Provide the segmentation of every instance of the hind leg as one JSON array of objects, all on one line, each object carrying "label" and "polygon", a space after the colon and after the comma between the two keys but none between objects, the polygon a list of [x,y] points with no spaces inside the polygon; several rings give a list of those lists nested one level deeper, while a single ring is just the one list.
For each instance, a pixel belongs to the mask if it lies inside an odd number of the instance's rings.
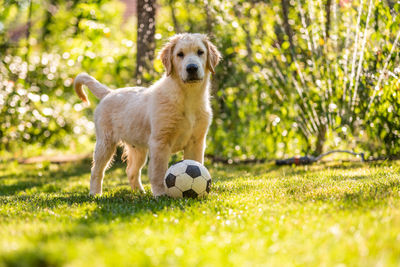
[{"label": "hind leg", "polygon": [[126,171],[130,185],[131,185],[132,190],[137,191],[144,192],[144,189],[141,182],[141,170],[144,165],[145,165],[147,157],[147,149],[145,148],[141,148],[133,147],[129,145],[125,145],[127,160],[127,166]]},{"label": "hind leg", "polygon": [[91,170],[90,191],[90,195],[98,195],[96,194],[102,195],[102,184],[105,170],[107,167],[111,159],[115,152],[116,144],[99,139],[96,143],[93,162],[93,166]]}]

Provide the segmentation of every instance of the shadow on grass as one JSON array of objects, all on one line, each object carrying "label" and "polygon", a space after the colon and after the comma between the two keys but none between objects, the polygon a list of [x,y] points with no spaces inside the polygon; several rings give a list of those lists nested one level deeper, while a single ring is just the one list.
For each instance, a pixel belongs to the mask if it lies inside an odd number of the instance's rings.
[{"label": "shadow on grass", "polygon": [[[22,166],[26,172],[20,173],[14,173],[0,176],[0,196],[11,196],[35,187],[42,187],[51,183],[62,181],[67,181],[74,177],[85,175],[89,184],[91,168],[91,160],[87,159],[73,163],[59,164],[53,164],[45,163],[42,165],[33,164]],[[118,161],[106,172],[106,178],[108,173],[120,168],[125,168],[125,163]],[[2,179],[13,180],[17,182],[11,184],[2,184]]]},{"label": "shadow on grass", "polygon": [[102,196],[89,196],[87,192],[83,193],[67,194],[59,196],[49,195],[33,195],[29,196],[23,195],[8,198],[1,201],[5,204],[7,203],[20,202],[29,203],[27,208],[33,211],[44,209],[53,209],[62,205],[66,205],[70,206],[88,203],[96,204],[96,208],[92,210],[85,216],[77,220],[86,224],[93,222],[107,222],[118,218],[122,220],[128,220],[139,217],[146,213],[151,214],[155,214],[165,209],[184,210],[190,206],[197,205],[208,201],[207,198],[201,199],[192,199],[188,198],[182,199],[174,199],[167,196],[156,198],[150,193],[135,193],[127,189],[120,189],[110,193],[106,193]]},{"label": "shadow on grass", "polygon": [[31,188],[43,185],[43,182],[25,181],[18,181],[17,183],[10,185],[0,185],[0,196],[9,196],[14,195],[21,191],[24,191]]},{"label": "shadow on grass", "polygon": [[[8,174],[0,176],[0,179],[7,178],[18,178],[49,179],[47,178],[56,179],[67,179],[72,176],[80,175],[86,173],[90,173],[91,166],[91,162],[88,158],[84,160],[78,161],[73,163],[59,164],[52,164],[45,162],[41,164],[37,164],[21,165],[21,168],[28,170],[22,173],[18,173]],[[51,166],[56,166],[56,169],[52,169]],[[39,173],[43,173],[40,176]]]},{"label": "shadow on grass", "polygon": [[60,205],[72,205],[88,203],[96,203],[96,208],[85,215],[69,222],[69,226],[59,231],[53,231],[42,233],[36,241],[38,246],[14,251],[0,255],[0,266],[2,261],[7,266],[63,266],[66,262],[66,257],[58,250],[51,252],[48,250],[43,250],[43,246],[50,240],[66,238],[76,240],[84,239],[87,240],[103,236],[108,236],[114,231],[112,227],[105,229],[105,228],[92,227],[97,224],[109,224],[113,222],[117,219],[118,223],[131,221],[147,215],[152,216],[165,209],[184,211],[187,207],[208,201],[206,199],[202,200],[186,199],[173,199],[166,197],[155,198],[149,194],[137,194],[127,190],[119,190],[101,197],[92,197],[86,194],[74,194],[63,196],[48,197],[44,196],[15,196],[15,200],[28,203],[36,213],[38,210],[55,208]]},{"label": "shadow on grass", "polygon": [[[36,169],[34,165],[30,166],[28,172],[21,174],[14,174],[6,176],[15,183],[0,185],[0,196],[8,196],[2,199],[3,203],[23,202],[28,204],[28,209],[32,208],[32,211],[37,208],[55,208],[61,205],[71,205],[87,203],[95,203],[97,207],[84,219],[86,222],[91,220],[102,221],[112,220],[116,218],[128,218],[135,217],[147,212],[152,213],[156,213],[161,210],[168,208],[184,210],[186,206],[207,200],[178,199],[177,200],[166,197],[154,198],[150,193],[144,194],[135,193],[127,189],[117,188],[113,188],[111,192],[104,192],[103,196],[99,197],[92,197],[88,195],[88,191],[82,192],[83,191],[69,193],[61,192],[61,185],[55,182],[69,179],[78,176],[87,175],[89,185],[90,169],[91,165],[90,160],[85,160],[74,163],[58,165],[54,167],[46,166],[40,169]],[[108,171],[108,176],[117,169],[121,168],[125,169],[125,163],[117,160]],[[25,192],[37,186],[37,192],[50,194],[19,194]],[[38,172],[42,172],[42,176],[37,176]],[[128,185],[127,181],[124,185]]]},{"label": "shadow on grass", "polygon": [[46,165],[41,168],[37,168],[33,164],[26,172],[0,176],[0,183],[2,178],[11,179],[15,180],[16,182],[12,184],[0,184],[0,196],[11,196],[35,187],[41,187],[53,182],[63,180],[67,180],[72,177],[82,175],[86,173],[90,174],[90,161],[86,160],[82,160],[73,164],[58,165],[57,166],[56,170],[51,170],[50,165]]},{"label": "shadow on grass", "polygon": [[49,255],[43,251],[39,248],[34,248],[32,249],[22,249],[5,254],[0,256],[1,264],[3,261],[4,266],[13,267],[29,266],[34,267],[51,267],[64,266],[66,261],[65,257],[61,254],[56,255]]},{"label": "shadow on grass", "polygon": [[106,197],[94,198],[97,206],[85,220],[96,222],[107,222],[118,218],[123,221],[141,217],[146,214],[156,214],[164,210],[177,210],[184,211],[189,207],[202,203],[207,202],[207,199],[174,199],[166,196],[157,198],[153,197],[150,193],[142,194],[133,193],[129,190],[120,190]]},{"label": "shadow on grass", "polygon": [[[139,216],[144,213],[156,213],[167,208],[183,210],[187,207],[206,200],[181,199],[177,200],[165,197],[155,199],[151,194],[140,194],[134,193],[130,190],[114,188],[111,192],[107,192],[101,197],[91,197],[85,192],[53,194],[44,194],[18,195],[19,193],[38,186],[38,192],[59,192],[59,187],[46,191],[46,186],[50,181],[67,180],[75,176],[85,175],[90,176],[90,160],[84,160],[73,164],[67,164],[60,166],[55,170],[43,171],[43,176],[39,177],[29,174],[25,174],[20,181],[18,175],[14,177],[17,182],[10,185],[0,185],[0,196],[12,196],[3,202],[21,201],[28,203],[32,208],[55,208],[60,205],[70,205],[86,203],[93,203],[97,206],[84,220],[108,221],[117,218],[128,219]],[[238,184],[232,183],[228,185],[225,181],[236,179],[223,174],[237,174],[236,177],[248,177],[253,181],[255,176],[276,171],[278,179],[283,172],[285,179],[280,182],[271,181],[271,186],[279,186],[277,193],[284,193],[283,197],[298,201],[329,201],[333,200],[338,201],[345,199],[366,200],[378,197],[385,198],[385,192],[399,186],[399,181],[388,184],[378,183],[368,187],[362,187],[350,193],[342,192],[317,190],[323,186],[331,187],[323,181],[314,181],[310,175],[320,172],[326,168],[349,169],[349,164],[328,166],[322,165],[311,168],[303,167],[280,167],[270,164],[258,164],[254,166],[245,165],[241,166],[219,165],[214,168],[213,173],[222,184],[212,190],[217,194],[229,193],[227,194],[247,193],[253,190],[260,190],[259,186],[267,186],[256,183],[252,184],[245,182]],[[346,180],[364,180],[370,177],[365,175],[351,176],[329,176],[329,179],[340,182]],[[288,178],[288,176],[295,176],[305,173],[309,173],[307,178],[299,181]],[[109,171],[119,168],[124,168],[125,164],[117,161]],[[355,164],[356,168],[363,166],[363,164]],[[269,197],[273,200],[281,199]]]}]

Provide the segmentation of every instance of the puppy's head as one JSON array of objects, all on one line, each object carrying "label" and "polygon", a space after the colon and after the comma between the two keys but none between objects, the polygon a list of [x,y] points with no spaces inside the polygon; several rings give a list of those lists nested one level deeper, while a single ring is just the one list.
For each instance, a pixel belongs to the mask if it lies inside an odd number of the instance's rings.
[{"label": "puppy's head", "polygon": [[169,42],[163,47],[160,53],[160,58],[165,66],[167,75],[176,75],[185,83],[195,83],[202,82],[205,76],[206,72],[210,72],[214,74],[214,70],[219,61],[221,56],[216,47],[211,43],[206,35],[202,34],[190,34],[186,33],[184,34],[178,34],[170,38]]}]

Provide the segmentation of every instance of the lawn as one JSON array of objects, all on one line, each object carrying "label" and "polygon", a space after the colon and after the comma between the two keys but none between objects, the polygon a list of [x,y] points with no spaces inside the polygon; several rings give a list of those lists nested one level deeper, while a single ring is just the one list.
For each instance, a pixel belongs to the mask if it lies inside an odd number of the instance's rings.
[{"label": "lawn", "polygon": [[[286,167],[278,168],[271,164],[233,166],[229,165],[207,165],[214,179],[211,194],[204,200],[183,199],[175,200],[167,198],[154,199],[150,194],[132,193],[129,189],[123,165],[119,162],[106,173],[103,196],[94,198],[88,196],[90,161],[86,161],[61,165],[47,163],[23,165],[14,162],[0,163],[0,266],[161,266],[232,266],[392,266],[400,266],[400,162],[388,162],[368,164],[356,163],[329,163],[305,167]],[[145,187],[149,192],[149,185],[145,176]]]}]

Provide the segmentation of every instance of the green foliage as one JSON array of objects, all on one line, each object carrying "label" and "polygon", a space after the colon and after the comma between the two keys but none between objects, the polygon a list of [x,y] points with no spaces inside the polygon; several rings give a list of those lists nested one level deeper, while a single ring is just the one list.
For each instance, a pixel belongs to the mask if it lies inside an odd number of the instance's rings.
[{"label": "green foliage", "polygon": [[[200,1],[196,0],[172,1],[159,1],[156,32],[157,52],[167,38],[180,31],[209,33],[224,57],[212,81],[214,120],[208,136],[207,153],[224,157],[242,159],[279,157],[302,153],[318,153],[332,148],[363,149],[371,156],[400,155],[400,121],[395,111],[400,110],[399,83],[399,21],[400,4],[389,1],[319,1],[307,0],[266,2],[262,1]],[[78,138],[93,138],[92,107],[88,109],[81,104],[71,88],[72,80],[77,73],[85,71],[111,87],[134,86],[136,18],[124,21],[122,17],[124,5],[116,0],[110,1],[43,0],[33,1],[31,10],[28,1],[2,1],[0,6],[0,115],[3,119],[0,123],[0,150],[15,150],[27,144],[41,144],[55,147],[70,146],[71,142],[83,143]],[[156,72],[144,74],[146,84],[161,76],[163,69],[161,62],[157,59],[154,63]],[[32,23],[28,43],[24,35],[29,13]],[[327,24],[328,12],[330,20]]]},{"label": "green foliage", "polygon": [[[71,141],[82,142],[87,137],[92,137],[94,125],[91,118],[86,117],[92,114],[92,110],[87,110],[85,115],[82,110],[84,107],[76,97],[72,87],[73,79],[79,72],[86,71],[97,77],[106,83],[111,83],[115,86],[124,86],[126,82],[132,82],[133,63],[134,57],[133,42],[123,38],[129,35],[133,35],[132,31],[121,29],[121,4],[104,1],[96,1],[81,3],[68,1],[50,2],[33,2],[31,15],[33,23],[29,44],[25,43],[24,36],[19,36],[20,40],[13,43],[9,35],[18,33],[16,27],[11,22],[17,20],[11,14],[23,14],[27,17],[27,2],[22,3],[6,2],[1,7],[6,14],[3,24],[8,31],[1,32],[4,39],[8,38],[9,43],[5,42],[2,49],[0,67],[0,115],[3,119],[0,123],[0,149],[10,150],[20,148],[23,143],[30,144],[40,143],[45,146],[50,145],[54,147],[71,147]],[[22,20],[18,26],[25,25],[26,20]],[[42,22],[45,27],[40,30]],[[50,11],[54,13],[47,16]],[[42,9],[43,4],[47,9]],[[81,136],[77,138],[72,135]]]},{"label": "green foliage", "polygon": [[[0,163],[0,266],[198,266],[283,266],[341,266],[398,266],[400,251],[398,240],[400,233],[400,212],[398,206],[400,199],[400,163],[371,165],[356,163],[333,165],[318,165],[295,168],[289,167],[279,168],[269,165],[235,166],[214,165],[210,170],[214,179],[211,193],[208,198],[202,200],[161,198],[155,200],[149,193],[137,194],[131,192],[122,166],[110,169],[104,182],[104,196],[95,198],[88,195],[90,160],[66,165],[47,164],[21,165],[15,163]],[[150,190],[145,174],[145,190]]]},{"label": "green foliage", "polygon": [[[365,149],[368,156],[399,155],[399,125],[395,110],[399,110],[399,47],[397,42],[400,22],[398,15],[400,8],[399,3],[389,6],[380,1],[364,1],[359,11],[360,2],[332,2],[330,8],[330,22],[328,27],[326,3],[321,1],[284,1],[270,2],[238,1],[213,1],[205,5],[194,0],[173,5],[177,24],[161,23],[166,28],[183,28],[189,30],[211,33],[224,58],[213,80],[214,97],[213,102],[214,122],[209,132],[208,153],[244,159],[249,158],[265,158],[288,155],[294,153],[315,153],[334,148]],[[286,23],[283,6],[287,2]],[[172,12],[172,7],[166,7],[164,13]],[[381,88],[379,92],[374,92],[379,83]],[[179,25],[183,20],[191,23]]]}]

